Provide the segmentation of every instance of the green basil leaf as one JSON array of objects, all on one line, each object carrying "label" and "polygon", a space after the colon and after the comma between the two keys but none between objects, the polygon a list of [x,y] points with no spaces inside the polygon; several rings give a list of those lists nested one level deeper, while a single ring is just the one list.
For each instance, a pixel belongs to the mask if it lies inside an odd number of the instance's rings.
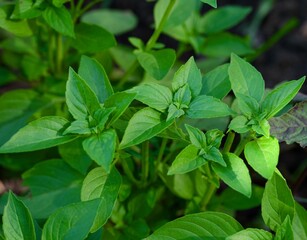
[{"label": "green basil leaf", "polygon": [[248,240],[273,240],[273,236],[272,233],[269,232],[261,229],[252,228],[248,228],[234,234],[234,235],[227,237],[226,240],[243,240],[241,239]]},{"label": "green basil leaf", "polygon": [[114,205],[118,195],[121,184],[121,177],[118,171],[114,168],[108,173],[101,167],[97,167],[90,171],[86,177],[83,182],[81,193],[81,197],[82,201],[87,201],[99,198],[101,201],[97,210],[97,214],[94,221],[93,225],[90,232],[94,232],[103,226],[111,215]]},{"label": "green basil leaf", "polygon": [[124,113],[131,103],[135,98],[136,94],[135,93],[119,92],[118,92],[109,97],[105,102],[104,105],[107,108],[115,108],[111,114],[110,116],[109,125],[110,125],[113,123]]},{"label": "green basil leaf", "polygon": [[37,17],[41,15],[41,10],[34,7],[33,5],[34,5],[32,0],[26,0],[24,1],[19,1],[15,3],[14,11],[13,12],[10,17],[10,19],[16,20],[17,19],[29,19]]},{"label": "green basil leaf", "polygon": [[68,0],[52,0],[52,4],[57,7],[61,7],[64,3],[70,1]]},{"label": "green basil leaf", "polygon": [[222,117],[227,116],[231,114],[230,110],[227,104],[224,103],[218,99],[215,98],[210,96],[201,95],[201,96],[196,97],[191,103],[188,110],[187,109],[186,113],[189,118],[211,118]]},{"label": "green basil leaf", "polygon": [[307,211],[301,205],[296,202],[295,203],[295,211],[292,223],[293,232],[294,236],[294,239],[299,240],[303,240],[307,238]]},{"label": "green basil leaf", "polygon": [[207,56],[212,57],[227,58],[230,54],[234,53],[240,55],[245,55],[253,53],[254,51],[251,46],[250,40],[248,38],[244,38],[230,33],[218,33],[220,34],[215,34],[206,38],[204,42],[200,47],[200,52]]},{"label": "green basil leaf", "polygon": [[[92,10],[85,13],[81,16],[81,21],[88,24],[94,24],[99,26],[105,29],[111,33],[117,35],[122,34],[131,30],[135,28],[137,24],[138,20],[136,16],[135,16],[133,12],[127,9],[123,10],[113,9],[94,9],[96,10]],[[119,18],[122,21],[118,21]]]},{"label": "green basil leaf", "polygon": [[200,0],[200,1],[209,5],[215,8],[217,8],[217,0]]},{"label": "green basil leaf", "polygon": [[174,50],[172,49],[165,48],[165,49],[146,52],[141,52],[137,54],[137,59],[146,72],[150,75],[157,80],[160,80],[164,78],[169,71],[173,65],[176,59],[176,54]]},{"label": "green basil leaf", "polygon": [[72,42],[71,46],[75,48],[81,52],[82,53],[86,52],[90,53],[94,53],[106,50],[116,46],[116,41],[113,35],[109,32],[103,28],[100,27],[96,25],[92,25],[84,23],[79,24],[75,26],[75,31],[76,37]]},{"label": "green basil leaf", "polygon": [[287,216],[283,222],[278,228],[276,232],[276,234],[274,240],[294,240],[294,238],[292,226],[291,221],[289,216]]},{"label": "green basil leaf", "polygon": [[150,107],[162,112],[163,112],[168,108],[172,101],[172,94],[170,89],[162,85],[154,83],[149,83],[151,84],[145,84],[137,86],[128,91],[128,92],[135,93],[137,94],[135,98],[137,100],[149,106]]},{"label": "green basil leaf", "polygon": [[36,236],[35,232],[34,223],[31,214],[26,206],[10,191],[7,204],[4,209],[3,218],[3,227],[4,235],[6,239],[17,239],[32,240],[36,240]]},{"label": "green basil leaf", "polygon": [[172,120],[180,117],[184,115],[185,113],[183,109],[178,109],[177,105],[176,107],[175,104],[172,103],[169,107],[168,110],[167,120],[166,118],[167,122],[168,120]]},{"label": "green basil leaf", "polygon": [[82,56],[81,59],[78,71],[79,76],[83,79],[84,79],[91,89],[96,95],[100,103],[104,103],[104,101],[112,95],[114,94],[114,92],[107,75],[103,67],[99,62],[94,59],[90,58],[86,56]]},{"label": "green basil leaf", "polygon": [[42,240],[48,240],[52,239],[54,240],[67,239],[84,240],[89,233],[97,213],[97,209],[100,203],[100,199],[94,199],[94,200],[82,202],[74,203],[66,206],[59,209],[50,216],[45,224],[43,229]]},{"label": "green basil leaf", "polygon": [[229,236],[244,229],[234,218],[223,213],[216,212],[212,212],[208,211],[208,212],[199,213],[187,215],[183,217],[179,218],[167,223],[161,227],[146,239],[149,240],[158,240],[181,239],[224,239]]},{"label": "green basil leaf", "polygon": [[232,130],[238,133],[245,133],[251,129],[247,126],[248,120],[245,116],[240,115],[232,119],[229,125],[229,130]]},{"label": "green basil leaf", "polygon": [[207,143],[206,136],[200,129],[193,127],[187,124],[185,124],[185,127],[189,135],[189,138],[192,144],[196,147],[200,149],[205,148],[207,147]]},{"label": "green basil leaf", "polygon": [[266,184],[264,194],[262,200],[262,217],[267,226],[271,229],[276,232],[279,226],[283,223],[288,215],[292,221],[294,215],[295,209],[294,200],[291,191],[287,185],[286,181],[280,174],[280,173],[275,172],[271,178]]},{"label": "green basil leaf", "polygon": [[202,95],[212,96],[219,99],[223,99],[230,91],[231,87],[228,75],[228,70],[229,64],[224,64],[220,66],[205,74],[202,80],[202,89],[200,93]]},{"label": "green basil leaf", "polygon": [[269,122],[265,119],[262,120],[257,123],[258,124],[252,125],[252,129],[257,133],[266,137],[267,138],[271,137],[270,136],[270,127]]},{"label": "green basil leaf", "polygon": [[199,149],[193,145],[189,145],[183,149],[176,157],[171,166],[167,174],[169,175],[178,174],[183,174],[191,171],[201,166],[207,162],[203,157],[198,156]]},{"label": "green basil leaf", "polygon": [[170,126],[173,122],[173,120],[166,121],[162,118],[162,114],[153,109],[149,108],[144,108],[133,115],[129,122],[119,147],[121,149],[129,147],[133,145],[136,145],[150,139],[158,134]]},{"label": "green basil leaf", "polygon": [[264,81],[261,74],[249,63],[232,53],[231,58],[231,62],[228,71],[232,89],[235,95],[241,94],[249,96],[257,100],[258,104],[262,100],[264,93]]},{"label": "green basil leaf", "polygon": [[220,196],[221,198],[221,204],[227,208],[233,210],[246,210],[260,206],[264,190],[264,188],[253,184],[252,189],[252,194],[250,198],[247,197],[236,191],[231,188],[226,188],[222,193]]},{"label": "green basil leaf", "polygon": [[50,104],[50,99],[44,97],[31,90],[14,90],[4,93],[0,98],[0,129],[1,135],[0,142],[0,146],[9,140],[18,130],[26,125],[28,120],[32,115]]},{"label": "green basil leaf", "polygon": [[257,172],[262,176],[267,179],[271,178],[274,172],[278,162],[279,152],[279,146],[277,138],[271,138],[262,137],[248,143],[247,143],[244,149],[244,154],[250,166]]},{"label": "green basil leaf", "polygon": [[45,219],[57,209],[68,204],[80,201],[80,194],[82,181],[84,177],[81,173],[71,167],[61,159],[51,159],[53,160],[44,161],[37,164],[32,168],[23,174],[22,176],[24,180],[23,183],[29,187],[32,195],[31,198],[25,198],[24,202],[30,210],[34,217],[40,219]]},{"label": "green basil leaf", "polygon": [[212,164],[213,169],[218,176],[230,187],[248,197],[252,196],[251,195],[251,180],[248,169],[244,163],[244,161],[233,153],[228,153],[224,155],[223,154],[224,158],[225,163],[226,161],[227,167],[224,167],[219,164]]},{"label": "green basil leaf", "polygon": [[68,164],[73,168],[79,171],[80,173],[85,174],[92,163],[92,162],[91,158],[87,155],[82,146],[82,140],[83,139],[80,138],[68,143],[60,145],[58,148],[60,154],[64,161]]},{"label": "green basil leaf", "polygon": [[206,150],[206,153],[202,155],[203,158],[210,161],[215,162],[221,165],[222,166],[226,167],[227,166],[223,158],[223,156],[219,150],[215,147],[211,147],[207,152]]},{"label": "green basil leaf", "polygon": [[27,125],[19,130],[10,140],[0,147],[0,153],[6,153],[25,152],[38,150],[48,148],[62,144],[66,143],[75,139],[75,136],[67,136],[62,135],[62,132],[65,128],[69,122],[65,119],[61,117],[52,116],[50,117],[44,117],[31,122]]},{"label": "green basil leaf", "polygon": [[43,17],[49,26],[58,32],[66,36],[68,36],[73,38],[75,37],[73,21],[71,16],[68,10],[63,6],[59,8],[49,5],[43,12]]},{"label": "green basil leaf", "polygon": [[89,126],[89,124],[87,120],[74,120],[70,125],[63,133],[63,135],[70,134],[91,134],[91,130]]},{"label": "green basil leaf", "polygon": [[5,11],[4,9],[0,8],[0,27],[13,34],[20,37],[28,37],[32,35],[33,33],[27,21],[28,20],[21,20],[17,21],[9,20],[9,16],[8,15]]},{"label": "green basil leaf", "polygon": [[182,87],[184,87],[187,83],[191,91],[192,97],[193,98],[194,98],[199,95],[200,92],[202,88],[202,78],[201,73],[196,64],[193,57],[191,57],[184,65],[179,68],[175,74],[173,79],[172,86],[173,92],[175,92]]},{"label": "green basil leaf", "polygon": [[107,173],[109,173],[112,161],[114,157],[116,146],[116,140],[117,136],[115,130],[111,129],[109,129],[99,134],[90,136],[83,141],[83,147],[86,152],[91,158],[93,160],[98,164],[104,168]]},{"label": "green basil leaf", "polygon": [[[185,0],[177,0],[174,4],[174,5],[165,24],[164,25],[164,31],[165,31],[176,26],[183,24],[191,15],[195,9],[198,1],[192,0],[187,5]],[[164,15],[168,5],[170,4],[170,0],[159,0],[156,4],[154,8],[154,12],[155,28],[157,29],[159,26]]]},{"label": "green basil leaf", "polygon": [[209,11],[200,19],[198,29],[201,33],[210,34],[216,33],[230,28],[236,25],[240,22],[250,13],[252,9],[249,7],[245,7],[233,5],[229,6],[227,6],[212,10]]},{"label": "green basil leaf", "polygon": [[291,144],[295,142],[299,143],[302,148],[306,147],[307,145],[307,101],[304,101],[297,104],[288,112],[279,117],[274,117],[269,120],[271,135],[275,136],[280,141],[286,141],[287,144]]},{"label": "green basil leaf", "polygon": [[267,95],[264,100],[261,106],[262,107],[262,111],[266,111],[267,113],[266,119],[267,118],[271,118],[287,105],[294,97],[296,95],[303,84],[305,80],[305,77],[302,78],[296,81],[289,81],[283,84],[276,88]]},{"label": "green basil leaf", "polygon": [[238,93],[237,94],[237,99],[239,108],[241,113],[249,118],[250,118],[253,116],[258,116],[259,114],[260,108],[259,104],[256,99],[255,99],[252,97]]},{"label": "green basil leaf", "polygon": [[66,87],[66,102],[69,110],[75,119],[82,120],[87,119],[89,115],[93,116],[96,110],[100,109],[100,105],[96,95],[87,83],[71,68],[69,70],[69,75]]}]

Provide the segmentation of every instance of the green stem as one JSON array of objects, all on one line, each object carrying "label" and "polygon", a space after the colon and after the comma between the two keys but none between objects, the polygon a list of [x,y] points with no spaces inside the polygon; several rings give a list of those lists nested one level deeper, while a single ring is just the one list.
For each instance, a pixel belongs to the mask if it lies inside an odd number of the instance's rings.
[{"label": "green stem", "polygon": [[79,11],[78,16],[78,17],[82,15],[88,10],[94,6],[96,4],[102,1],[103,0],[95,0],[87,4],[84,8]]},{"label": "green stem", "polygon": [[248,61],[251,62],[253,61],[265,52],[267,51],[278,42],[282,38],[292,30],[298,25],[298,21],[297,18],[292,18],[286,22],[275,34],[256,50],[255,54],[252,55],[248,57],[247,58]]},{"label": "green stem", "polygon": [[240,156],[244,149],[246,144],[250,141],[251,137],[250,135],[246,136],[241,136],[240,142],[239,143],[234,151],[234,155],[235,154],[238,156]]},{"label": "green stem", "polygon": [[231,131],[227,134],[227,138],[225,144],[224,143],[223,153],[225,153],[229,152],[233,143],[235,137],[235,133]]},{"label": "green stem", "polygon": [[117,86],[118,89],[121,89],[129,77],[138,67],[138,62],[136,59],[131,65],[130,67],[123,76],[119,82]]},{"label": "green stem", "polygon": [[57,48],[56,65],[56,70],[59,76],[61,74],[62,70],[63,54],[63,45],[62,38],[61,34],[58,34],[57,39]]},{"label": "green stem", "polygon": [[147,181],[149,172],[149,141],[146,141],[142,143],[142,157],[141,161],[142,167],[142,173],[141,178],[142,186],[146,187],[145,186],[147,185]]},{"label": "green stem", "polygon": [[157,159],[157,164],[159,164],[162,160],[164,153],[165,150],[167,145],[168,140],[167,138],[163,138],[159,151]]},{"label": "green stem", "polygon": [[160,35],[163,30],[165,24],[169,16],[174,5],[176,1],[177,0],[170,0],[170,1],[162,18],[158,26],[149,40],[146,45],[145,50],[147,51],[151,49],[156,43]]},{"label": "green stem", "polygon": [[53,73],[54,73],[55,69],[54,61],[54,57],[55,41],[56,43],[55,37],[53,31],[50,35],[50,37],[48,49],[48,55],[50,68]]},{"label": "green stem", "polygon": [[141,186],[142,184],[142,182],[136,179],[130,169],[127,163],[124,159],[122,159],[121,164],[125,173],[128,178],[129,179],[135,184],[138,186]]},{"label": "green stem", "polygon": [[212,178],[213,180],[214,176],[212,176],[212,172],[211,172],[209,164],[207,164],[203,167],[205,167],[205,172],[208,178],[208,183],[207,187],[208,187],[205,194],[204,195],[200,205],[201,206],[201,210],[204,211],[207,209],[207,205],[208,205],[216,190],[217,189],[215,183],[214,185]]}]

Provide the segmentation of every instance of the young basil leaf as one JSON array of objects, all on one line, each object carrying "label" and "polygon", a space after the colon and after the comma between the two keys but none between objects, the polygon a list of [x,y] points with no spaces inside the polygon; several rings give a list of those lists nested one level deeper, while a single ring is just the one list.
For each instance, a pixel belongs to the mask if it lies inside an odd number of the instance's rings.
[{"label": "young basil leaf", "polygon": [[160,80],[164,78],[169,71],[173,65],[176,59],[176,54],[174,50],[166,48],[167,49],[158,50],[146,52],[141,52],[137,54],[137,60],[147,73],[157,80]]},{"label": "young basil leaf", "polygon": [[203,54],[210,57],[223,58],[228,58],[230,54],[234,53],[240,55],[245,55],[253,53],[254,51],[251,46],[250,40],[230,33],[218,33],[207,37],[200,47],[199,51]]},{"label": "young basil leaf", "polygon": [[267,138],[271,137],[270,136],[270,127],[269,122],[265,119],[264,119],[260,121],[259,120],[257,124],[253,125],[252,124],[252,129],[257,133],[266,137]]},{"label": "young basil leaf", "polygon": [[230,65],[228,71],[232,89],[235,95],[241,94],[249,96],[257,100],[258,104],[261,101],[264,94],[264,81],[261,74],[249,63],[232,53]]},{"label": "young basil leaf", "polygon": [[60,208],[51,215],[46,222],[43,229],[42,240],[47,240],[52,239],[56,240],[67,239],[84,240],[89,233],[97,213],[97,210],[101,200],[99,199],[94,199],[94,200],[82,202],[74,203],[61,208]]},{"label": "young basil leaf", "polygon": [[246,144],[244,150],[244,154],[250,166],[257,172],[262,176],[267,179],[271,178],[274,172],[278,162],[279,150],[279,144],[277,139],[272,137],[268,138],[264,137],[261,137]]},{"label": "young basil leaf", "polygon": [[173,100],[173,104],[175,104],[179,110],[180,109],[188,108],[188,106],[190,103],[192,98],[190,89],[187,83],[186,85],[185,85],[177,90],[174,95]]},{"label": "young basil leaf", "polygon": [[189,135],[189,138],[192,144],[196,147],[200,149],[205,148],[207,147],[207,143],[206,136],[200,129],[193,127],[187,124],[185,124],[185,127]]},{"label": "young basil leaf", "polygon": [[133,115],[129,122],[119,147],[121,149],[129,147],[133,145],[136,145],[151,138],[155,136],[170,126],[173,122],[173,120],[166,121],[162,118],[162,114],[153,109],[149,108],[144,108]]},{"label": "young basil leaf", "polygon": [[213,169],[218,176],[230,187],[248,197],[252,196],[251,195],[251,180],[248,169],[244,163],[244,161],[233,153],[226,153],[226,154],[222,156],[225,158],[223,158],[227,165],[226,167],[221,166],[220,164],[214,163],[212,165]]},{"label": "young basil leaf", "polygon": [[9,192],[8,202],[4,209],[3,218],[3,227],[4,235],[6,239],[17,239],[32,240],[36,240],[36,236],[35,232],[34,223],[30,212],[26,206],[11,192]]},{"label": "young basil leaf", "polygon": [[188,84],[189,87],[191,91],[192,98],[194,98],[199,95],[200,92],[202,88],[202,78],[201,73],[196,64],[193,57],[191,57],[185,64],[178,69],[174,76],[174,78],[172,84],[172,88],[175,93],[178,89],[179,89],[187,84]]},{"label": "young basil leaf", "polygon": [[224,103],[218,99],[214,98],[210,96],[201,95],[201,96],[196,97],[191,103],[188,110],[187,109],[186,113],[189,118],[211,118],[222,117],[227,116],[231,114],[230,110],[227,104]]},{"label": "young basil leaf", "polygon": [[267,95],[264,100],[261,106],[262,107],[262,111],[266,111],[267,113],[266,119],[267,118],[268,119],[272,117],[276,114],[290,102],[298,92],[305,80],[305,77],[302,78],[296,81],[290,81],[283,84],[276,88]]},{"label": "young basil leaf", "polygon": [[215,8],[217,8],[217,0],[200,0],[200,1],[209,5]]},{"label": "young basil leaf", "polygon": [[224,136],[223,132],[221,130],[217,129],[212,129],[206,132],[207,145],[209,146],[212,146],[218,148],[220,147],[222,139]]},{"label": "young basil leaf", "polygon": [[223,213],[216,212],[212,212],[208,211],[208,212],[199,213],[187,215],[183,217],[179,218],[167,223],[161,227],[146,239],[149,240],[156,240],[179,239],[223,239],[234,234],[239,231],[243,230],[243,228],[235,219],[230,216]]},{"label": "young basil leaf", "polygon": [[294,235],[294,239],[301,240],[305,240],[307,237],[307,211],[301,205],[296,202],[295,203],[295,211],[294,216],[292,222],[293,233]]},{"label": "young basil leaf", "polygon": [[275,172],[271,178],[266,184],[264,194],[262,200],[262,217],[267,226],[271,229],[276,232],[279,226],[283,223],[288,215],[292,221],[294,215],[295,209],[294,200],[291,191],[287,185],[285,179],[281,175],[281,174],[275,171]]},{"label": "young basil leaf", "polygon": [[283,222],[278,228],[276,232],[276,234],[274,240],[294,240],[294,238],[292,226],[291,221],[289,216],[287,216]]},{"label": "young basil leaf", "polygon": [[110,115],[114,110],[114,108],[101,108],[96,111],[95,112],[93,118],[90,122],[90,125],[94,131],[98,133],[102,131],[105,127],[106,122],[107,122]]},{"label": "young basil leaf", "polygon": [[96,216],[93,224],[90,231],[94,232],[103,226],[111,215],[114,205],[118,195],[121,184],[121,177],[118,171],[114,167],[108,174],[101,166],[90,171],[86,177],[83,182],[81,193],[81,197],[82,201],[88,201],[94,199],[100,199],[101,201],[98,207]]},{"label": "young basil leaf", "polygon": [[116,138],[117,136],[115,130],[111,129],[109,129],[99,134],[90,136],[83,141],[83,147],[84,149],[91,158],[93,160],[98,164],[104,168],[107,173],[109,173],[112,161],[114,157],[116,146]]},{"label": "young basil leaf", "polygon": [[191,144],[184,148],[177,156],[173,162],[167,174],[169,175],[178,174],[183,174],[191,171],[201,166],[207,162],[203,157],[198,156],[199,149],[195,146]]},{"label": "young basil leaf", "polygon": [[219,99],[223,99],[230,91],[231,89],[230,81],[228,75],[228,70],[229,64],[224,64],[222,65],[217,67],[203,76],[202,83],[202,89],[199,95],[203,95],[212,96]]},{"label": "young basil leaf", "polygon": [[219,164],[224,167],[226,167],[227,166],[223,158],[223,156],[219,150],[215,147],[212,147],[202,155],[203,158],[210,161],[215,162]]},{"label": "young basil leaf", "polygon": [[43,12],[43,17],[49,26],[58,32],[66,36],[68,36],[73,38],[75,37],[73,21],[71,16],[68,10],[63,6],[59,8],[49,5]]},{"label": "young basil leaf", "polygon": [[87,120],[74,120],[70,125],[63,133],[63,135],[70,134],[90,134],[92,133]]},{"label": "young basil leaf", "polygon": [[57,209],[71,203],[74,203],[80,201],[80,196],[81,186],[84,175],[71,167],[61,159],[53,159],[44,161],[37,164],[22,175],[25,185],[29,186],[32,197],[24,199],[24,202],[36,219],[45,219]]},{"label": "young basil leaf", "polygon": [[273,236],[272,233],[269,232],[261,229],[251,228],[247,228],[232,235],[226,238],[226,240],[243,240],[241,239],[250,240],[273,240]]},{"label": "young basil leaf", "polygon": [[95,94],[87,83],[71,68],[69,70],[69,75],[68,80],[66,86],[66,102],[69,110],[73,117],[78,120],[87,119],[89,115],[93,115],[96,110],[100,109],[100,104]]},{"label": "young basil leaf", "polygon": [[52,147],[69,142],[75,139],[77,136],[64,136],[62,133],[65,128],[69,122],[65,119],[61,117],[51,116],[49,117],[44,117],[31,122],[27,125],[19,130],[10,140],[0,147],[0,153],[6,153],[25,152],[38,150]]},{"label": "young basil leaf", "polygon": [[236,25],[241,21],[250,13],[252,9],[248,7],[237,6],[235,5],[230,5],[232,6],[227,6],[212,10],[209,11],[200,19],[198,28],[201,33],[210,34],[216,33],[230,28]]},{"label": "young basil leaf", "polygon": [[79,76],[83,79],[84,79],[91,89],[96,95],[100,103],[104,103],[107,98],[108,98],[115,93],[114,92],[107,75],[103,67],[99,62],[94,59],[90,58],[86,56],[82,56],[81,59],[78,71]]},{"label": "young basil leaf", "polygon": [[174,104],[173,103],[169,106],[168,111],[168,113],[166,121],[172,120],[180,117],[184,115],[185,114],[184,110],[179,108],[178,110],[178,107]]},{"label": "young basil leaf", "polygon": [[83,23],[79,24],[75,26],[75,31],[76,37],[72,42],[71,46],[77,49],[79,52],[84,53],[86,52],[91,53],[95,53],[103,51],[111,48],[115,46],[116,46],[116,41],[113,35],[109,32],[103,28],[96,25]]},{"label": "young basil leaf", "polygon": [[61,7],[65,2],[68,2],[68,0],[52,0],[52,4],[57,7]]},{"label": "young basil leaf", "polygon": [[231,130],[232,130],[238,133],[244,133],[248,132],[250,128],[249,128],[247,124],[248,124],[248,120],[245,116],[241,115],[232,119],[228,127],[230,131]]},{"label": "young basil leaf", "polygon": [[297,104],[288,112],[279,117],[274,117],[269,120],[271,135],[275,136],[279,141],[286,141],[287,144],[291,144],[295,142],[299,143],[302,148],[307,147],[307,137],[306,139],[307,133],[307,101],[304,101]]},{"label": "young basil leaf", "polygon": [[118,92],[109,97],[105,102],[104,105],[107,108],[115,108],[112,113],[111,112],[109,123],[107,124],[111,125],[124,113],[131,103],[135,98],[136,94],[135,93],[119,92]]},{"label": "young basil leaf", "polygon": [[238,93],[237,94],[237,99],[239,108],[242,114],[250,118],[253,116],[258,116],[260,109],[259,103],[252,97]]},{"label": "young basil leaf", "polygon": [[137,100],[159,111],[163,112],[168,108],[172,101],[172,94],[170,89],[166,87],[159,84],[153,83],[149,83],[151,84],[145,84],[137,86],[127,91],[130,93],[135,93],[137,94],[135,98]]}]

